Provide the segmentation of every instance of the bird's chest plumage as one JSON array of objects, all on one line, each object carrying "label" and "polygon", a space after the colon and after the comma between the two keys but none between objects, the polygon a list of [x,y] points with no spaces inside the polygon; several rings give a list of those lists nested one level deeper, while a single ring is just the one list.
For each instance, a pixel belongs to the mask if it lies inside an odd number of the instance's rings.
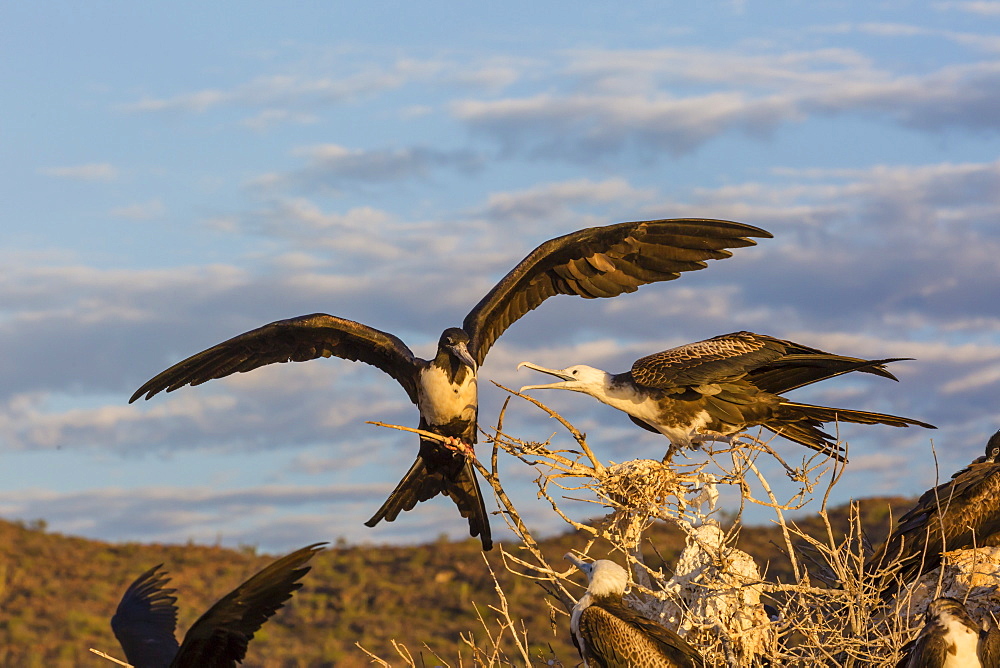
[{"label": "bird's chest plumage", "polygon": [[955,620],[949,619],[945,624],[947,631],[947,638],[955,652],[949,651],[941,668],[977,668],[982,665],[979,660],[977,652],[979,640],[978,632]]},{"label": "bird's chest plumage", "polygon": [[713,428],[717,428],[708,412],[696,401],[675,398],[664,392],[654,390],[648,391],[639,391],[627,385],[612,385],[601,400],[605,403],[621,410],[653,427],[677,446],[688,447],[715,434]]},{"label": "bird's chest plumage", "polygon": [[433,426],[444,425],[457,420],[468,423],[476,420],[478,405],[477,380],[475,373],[467,369],[463,369],[453,376],[447,370],[431,365],[421,371],[418,386],[418,406],[421,416],[426,423]]}]

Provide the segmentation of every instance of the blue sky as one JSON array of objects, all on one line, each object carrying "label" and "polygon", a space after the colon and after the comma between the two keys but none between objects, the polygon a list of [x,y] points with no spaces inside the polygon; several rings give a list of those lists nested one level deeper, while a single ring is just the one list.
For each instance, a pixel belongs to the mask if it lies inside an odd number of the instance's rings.
[{"label": "blue sky", "polygon": [[[702,271],[613,300],[552,299],[514,325],[493,348],[482,370],[481,423],[493,425],[503,397],[487,380],[516,387],[539,379],[514,369],[521,359],[556,368],[583,362],[618,373],[642,354],[744,328],[849,355],[917,358],[893,365],[901,383],[850,377],[795,393],[796,400],[900,414],[936,423],[940,430],[843,427],[853,461],[834,497],[920,493],[933,482],[932,437],[944,477],[973,458],[1000,423],[1000,227],[1000,2],[770,3],[504,3],[502,7],[465,3],[273,4],[57,2],[7,3],[0,11],[0,77],[7,92],[0,110],[0,458],[0,516],[47,520],[53,529],[107,540],[241,542],[280,551],[317,540],[409,542],[467,533],[451,502],[441,498],[372,531],[362,525],[411,464],[415,439],[365,424],[368,419],[415,425],[417,412],[395,382],[374,369],[336,359],[272,367],[127,406],[134,388],[175,361],[265,322],[321,310],[395,333],[424,357],[502,275],[541,241],[582,227],[648,218],[719,217],[762,226],[776,236]],[[666,443],[582,395],[550,393],[542,397],[588,432],[593,447],[609,461],[661,456]],[[538,530],[559,528],[535,498],[531,469],[507,461],[511,489]],[[544,440],[555,428],[526,405],[514,405],[505,424],[515,435]],[[800,456],[793,443],[780,444],[783,455]],[[494,517],[497,538],[510,535]]]}]

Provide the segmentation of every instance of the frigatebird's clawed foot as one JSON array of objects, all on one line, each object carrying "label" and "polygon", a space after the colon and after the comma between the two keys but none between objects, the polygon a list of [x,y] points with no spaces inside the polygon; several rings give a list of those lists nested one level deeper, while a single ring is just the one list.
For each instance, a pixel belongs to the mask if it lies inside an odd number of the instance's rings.
[{"label": "frigatebird's clawed foot", "polygon": [[475,453],[472,445],[458,438],[452,437],[445,437],[445,441],[442,442],[442,445],[449,450],[467,457],[473,457]]}]

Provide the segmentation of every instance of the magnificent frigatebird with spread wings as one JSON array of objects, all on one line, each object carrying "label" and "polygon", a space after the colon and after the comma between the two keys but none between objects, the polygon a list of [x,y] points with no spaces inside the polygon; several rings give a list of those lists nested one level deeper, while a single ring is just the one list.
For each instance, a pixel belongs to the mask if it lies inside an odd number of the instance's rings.
[{"label": "magnificent frigatebird with spread wings", "polygon": [[885,542],[865,563],[866,573],[877,578],[876,583],[884,598],[892,595],[901,583],[908,583],[940,566],[943,552],[954,550],[1000,545],[1000,430],[988,440],[984,455],[973,461],[969,466],[954,474],[951,480],[925,492],[911,509],[901,517]]},{"label": "magnificent frigatebird with spread wings", "polygon": [[449,444],[422,438],[416,461],[377,513],[366,524],[372,527],[381,520],[393,521],[399,513],[442,493],[450,496],[470,525],[470,535],[480,536],[484,551],[493,546],[485,507],[470,459],[477,436],[477,371],[492,344],[512,323],[553,295],[565,294],[591,298],[614,297],[648,283],[676,279],[683,272],[706,268],[706,260],[731,257],[729,249],[755,245],[751,237],[772,237],[767,231],[741,223],[704,219],[673,219],[622,223],[578,231],[544,242],[510,271],[465,317],[462,328],[447,328],[439,339],[436,357],[427,361],[416,357],[404,343],[395,336],[349,320],[325,314],[314,314],[278,321],[243,334],[183,360],[148,381],[134,393],[130,401],[236,373],[249,371],[268,364],[334,356],[374,365],[397,380],[420,412],[420,428],[450,439]]},{"label": "magnificent frigatebird with spread wings", "polygon": [[521,387],[521,392],[533,389],[561,389],[582,392],[624,412],[640,427],[667,437],[672,443],[665,460],[681,447],[691,448],[707,440],[723,440],[752,426],[760,426],[814,450],[842,459],[845,455],[835,439],[820,428],[823,423],[836,420],[864,424],[935,427],[913,419],[877,413],[817,406],[787,401],[781,393],[855,370],[897,380],[883,365],[900,359],[865,360],[832,354],[789,341],[749,332],[736,332],[663,351],[635,361],[630,371],[614,375],[582,364],[556,371],[524,361],[519,365],[561,378],[561,382]]},{"label": "magnificent frigatebird with spread wings", "polygon": [[136,668],[233,668],[245,658],[249,642],[260,628],[302,585],[299,581],[311,568],[307,563],[325,543],[317,543],[298,550],[272,563],[218,601],[189,628],[182,643],[178,644],[175,635],[177,616],[175,589],[165,587],[169,580],[159,564],[140,575],[127,589],[111,621],[112,629],[130,664]]},{"label": "magnificent frigatebird with spread wings", "polygon": [[629,581],[627,571],[614,562],[607,560],[584,562],[569,553],[564,557],[586,574],[589,582],[587,591],[574,607],[571,614],[571,637],[587,668],[700,668],[705,665],[702,657],[691,645],[674,632],[638,614],[623,603],[622,596]]}]

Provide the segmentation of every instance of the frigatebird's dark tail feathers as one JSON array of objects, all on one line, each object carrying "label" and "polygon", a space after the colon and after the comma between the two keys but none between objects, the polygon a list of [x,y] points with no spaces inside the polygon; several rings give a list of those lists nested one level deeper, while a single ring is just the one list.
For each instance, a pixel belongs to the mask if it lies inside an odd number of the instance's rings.
[{"label": "frigatebird's dark tail feathers", "polygon": [[451,470],[445,468],[429,471],[423,455],[418,454],[414,463],[378,511],[366,522],[366,526],[373,527],[383,520],[393,522],[401,512],[412,510],[418,502],[426,501],[440,494],[448,495],[457,506],[462,517],[468,519],[471,537],[480,536],[484,552],[492,549],[491,531],[482,494],[471,462],[466,460],[464,465]]},{"label": "frigatebird's dark tail feathers", "polygon": [[834,437],[820,429],[823,423],[840,421],[861,424],[882,424],[895,427],[918,426],[936,430],[934,425],[910,418],[872,412],[827,407],[783,401],[779,406],[772,418],[763,426],[771,431],[816,451],[825,453],[840,461],[846,461],[843,449],[838,446]]},{"label": "frigatebird's dark tail feathers", "polygon": [[878,360],[867,360],[824,353],[818,354],[795,354],[787,356],[749,372],[748,376],[752,383],[761,390],[775,394],[780,394],[833,377],[855,371],[873,374],[893,380],[899,380],[884,366],[892,362],[906,360],[911,358],[889,358]]}]

